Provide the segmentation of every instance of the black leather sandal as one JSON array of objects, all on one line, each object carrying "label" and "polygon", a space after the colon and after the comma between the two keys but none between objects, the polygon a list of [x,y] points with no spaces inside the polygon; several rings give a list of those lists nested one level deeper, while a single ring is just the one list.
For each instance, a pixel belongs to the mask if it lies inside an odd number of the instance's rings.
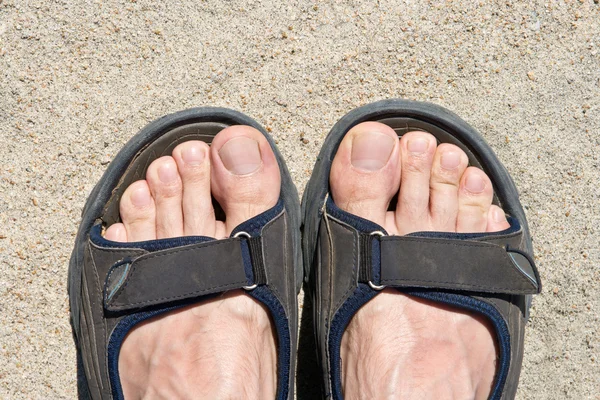
[{"label": "black leather sandal", "polygon": [[[443,108],[432,104],[400,100],[385,100],[361,107],[347,114],[334,126],[326,139],[303,197],[303,246],[305,271],[313,302],[315,333],[326,398],[343,399],[341,379],[340,346],[343,333],[355,312],[385,287],[395,288],[408,294],[462,308],[485,316],[495,329],[499,352],[499,359],[490,399],[512,399],[516,392],[523,355],[523,337],[532,295],[541,291],[540,279],[533,261],[532,245],[526,221],[514,183],[491,149],[475,130],[457,116]],[[463,149],[469,157],[470,165],[477,166],[487,173],[495,187],[494,203],[502,207],[508,216],[510,228],[502,232],[465,234],[432,232],[423,232],[402,236],[389,236],[381,226],[341,210],[329,196],[329,177],[332,160],[345,134],[354,126],[365,121],[377,121],[389,125],[401,136],[407,132],[417,130],[429,132],[440,142],[452,143]]]},{"label": "black leather sandal", "polygon": [[[229,290],[243,289],[268,308],[276,326],[278,349],[278,380],[277,399],[293,399],[297,334],[297,298],[302,276],[300,244],[300,206],[296,189],[275,143],[258,123],[241,113],[221,108],[195,108],[169,115],[152,122],[131,139],[116,157],[90,195],[84,209],[69,267],[69,290],[72,327],[78,355],[78,384],[79,398],[123,399],[118,367],[119,351],[126,334],[137,324],[147,319]],[[148,165],[157,158],[170,154],[176,145],[187,140],[203,140],[209,144],[219,131],[230,125],[249,125],[261,131],[268,140],[279,163],[282,185],[279,203],[271,209],[239,225],[227,239],[219,240],[207,237],[185,237],[130,243],[111,242],[102,237],[102,229],[119,221],[119,201],[126,188],[135,180],[144,179]]]}]

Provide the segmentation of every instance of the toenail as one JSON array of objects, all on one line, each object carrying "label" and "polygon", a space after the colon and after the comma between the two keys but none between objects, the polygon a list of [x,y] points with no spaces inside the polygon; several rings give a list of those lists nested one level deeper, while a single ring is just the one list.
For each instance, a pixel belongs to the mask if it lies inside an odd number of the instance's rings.
[{"label": "toenail", "polygon": [[131,195],[131,201],[134,206],[140,208],[146,207],[150,204],[151,200],[150,194],[147,187],[141,187],[134,190]]},{"label": "toenail", "polygon": [[248,137],[240,136],[231,139],[224,144],[219,151],[219,155],[226,169],[232,173],[238,175],[245,175],[256,171],[260,166],[262,161],[259,146],[257,141]]},{"label": "toenail", "polygon": [[460,154],[456,152],[449,151],[447,152],[442,153],[440,162],[441,166],[445,169],[452,170],[458,167],[460,163]]},{"label": "toenail", "polygon": [[483,178],[477,174],[469,174],[466,178],[465,183],[465,187],[469,192],[474,193],[480,193],[484,191],[485,187],[485,182]]},{"label": "toenail", "polygon": [[393,150],[396,140],[387,135],[377,132],[362,132],[355,136],[352,143],[351,160],[352,165],[357,168],[368,171],[374,171],[379,170],[384,167],[387,163]]},{"label": "toenail", "polygon": [[505,221],[506,217],[504,211],[500,208],[493,208],[492,211],[492,216],[494,221],[497,222],[501,222]]},{"label": "toenail", "polygon": [[415,138],[413,139],[409,139],[407,145],[408,151],[412,153],[418,154],[426,152],[429,146],[429,142],[427,139],[423,138]]},{"label": "toenail", "polygon": [[205,156],[204,150],[195,146],[191,146],[184,149],[181,154],[182,158],[186,165],[192,166],[196,166],[201,165],[204,160]]},{"label": "toenail", "polygon": [[167,162],[159,166],[158,171],[158,176],[161,182],[168,184],[168,183],[172,183],[176,181],[178,172],[175,164],[171,162]]}]

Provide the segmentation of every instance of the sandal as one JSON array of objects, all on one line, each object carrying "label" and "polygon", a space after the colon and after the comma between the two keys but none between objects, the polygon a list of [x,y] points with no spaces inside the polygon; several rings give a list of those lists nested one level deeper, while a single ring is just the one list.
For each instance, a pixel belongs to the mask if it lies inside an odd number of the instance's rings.
[{"label": "sandal", "polygon": [[[343,399],[340,348],[343,333],[355,313],[385,287],[396,288],[406,294],[450,305],[484,315],[495,329],[499,352],[495,378],[490,399],[514,399],[519,377],[523,354],[524,331],[532,296],[541,290],[540,278],[533,261],[532,244],[524,212],[519,201],[517,190],[510,176],[480,135],[459,117],[443,108],[432,104],[400,100],[384,100],[353,110],[336,123],[325,140],[303,198],[303,254],[305,273],[313,307],[318,359],[320,363],[326,398]],[[377,121],[392,127],[399,136],[414,130],[425,131],[434,135],[438,141],[456,144],[469,156],[469,164],[480,168],[490,177],[495,189],[493,204],[501,206],[508,216],[509,228],[501,232],[468,234],[433,232],[419,232],[404,236],[388,236],[382,226],[339,209],[329,195],[329,176],[333,158],[345,134],[354,126],[364,121]]]},{"label": "sandal", "polygon": [[[302,279],[300,243],[300,207],[297,192],[286,166],[273,140],[257,122],[238,112],[221,108],[195,108],[168,115],[149,124],[130,140],[115,158],[91,193],[83,210],[81,223],[70,262],[68,289],[70,299],[71,321],[78,358],[78,397],[96,399],[123,398],[118,366],[120,348],[127,333],[142,321],[229,290],[242,289],[267,307],[273,319],[277,335],[277,399],[293,399],[297,334],[297,297]],[[261,131],[269,142],[278,161],[282,183],[280,199],[274,207],[243,223],[233,230],[230,237],[222,240],[199,236],[193,236],[128,243],[110,242],[102,236],[103,229],[119,221],[119,202],[124,191],[133,182],[145,177],[147,168],[153,160],[170,153],[178,144],[190,140],[201,140],[210,144],[216,134],[229,125],[249,125]]]}]

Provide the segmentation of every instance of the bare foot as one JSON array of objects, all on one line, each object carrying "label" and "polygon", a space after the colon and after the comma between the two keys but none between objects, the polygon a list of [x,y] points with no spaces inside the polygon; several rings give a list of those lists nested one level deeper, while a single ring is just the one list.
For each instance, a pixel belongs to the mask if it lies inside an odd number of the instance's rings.
[{"label": "bare foot", "polygon": [[[119,372],[125,398],[192,398],[196,399],[237,398],[253,399],[274,398],[276,393],[276,339],[268,312],[263,305],[241,291],[232,291],[218,297],[159,316],[138,325],[128,334],[121,348],[119,359]],[[279,198],[280,176],[277,161],[266,139],[259,131],[247,126],[232,126],[223,130],[215,137],[211,146],[199,141],[184,142],[175,148],[172,155],[159,158],[149,166],[145,180],[134,182],[125,192],[120,204],[121,223],[110,226],[104,235],[108,240],[130,242],[193,235],[199,235],[224,238],[239,224],[274,206]],[[225,211],[226,221],[216,221],[210,193]]]},{"label": "bare foot", "polygon": [[[489,396],[495,375],[496,347],[495,335],[491,326],[484,318],[458,309],[403,294],[394,289],[386,289],[356,313],[343,335],[341,351],[342,363],[342,380],[345,399],[375,399],[396,398],[419,399],[485,399]],[[333,200],[343,210],[378,223],[394,236],[419,231],[467,232],[496,232],[509,227],[504,211],[492,204],[493,190],[491,182],[485,173],[476,167],[468,167],[468,157],[459,147],[449,144],[436,145],[435,137],[425,132],[408,132],[400,140],[390,127],[376,122],[364,122],[352,128],[343,140],[333,162],[330,179]],[[399,190],[395,211],[388,211],[389,203]]]}]

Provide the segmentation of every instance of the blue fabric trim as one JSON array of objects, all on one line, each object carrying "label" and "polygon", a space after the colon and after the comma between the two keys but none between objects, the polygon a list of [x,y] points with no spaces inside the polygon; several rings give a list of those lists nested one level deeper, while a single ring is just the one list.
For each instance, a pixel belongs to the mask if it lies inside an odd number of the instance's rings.
[{"label": "blue fabric trim", "polygon": [[462,308],[485,316],[493,325],[496,332],[496,337],[499,349],[499,361],[497,365],[496,374],[493,387],[490,395],[489,400],[500,400],[506,379],[508,375],[511,358],[510,347],[511,349],[510,334],[506,322],[496,308],[487,302],[469,296],[453,293],[422,290],[400,290],[404,293],[413,296]]},{"label": "blue fabric trim", "polygon": [[491,237],[505,235],[514,233],[518,232],[521,228],[519,221],[515,218],[508,216],[507,220],[508,220],[510,227],[502,231],[496,232],[465,233],[444,232],[430,231],[413,232],[406,236],[425,237],[433,238],[456,239],[467,240],[472,239],[476,239],[484,237]]},{"label": "blue fabric trim", "polygon": [[283,400],[287,400],[289,389],[289,383],[291,348],[290,330],[288,318],[282,305],[276,297],[267,286],[259,286],[248,293],[262,303],[267,306],[274,321],[278,338],[278,377],[277,381],[278,385],[276,399]]},{"label": "blue fabric trim", "polygon": [[[341,343],[343,334],[350,321],[356,312],[365,304],[379,293],[365,284],[359,283],[352,295],[347,299],[337,312],[332,320],[329,335],[329,352],[330,370],[332,382],[332,389],[333,399],[343,399],[343,393],[341,379]],[[329,399],[329,393],[325,395]]]},{"label": "blue fabric trim", "polygon": [[[519,221],[515,217],[508,216],[507,219],[510,225],[510,227],[502,231],[497,232],[465,233],[442,232],[432,231],[424,231],[411,233],[405,236],[429,237],[434,238],[457,239],[467,240],[485,237],[490,237],[510,234],[518,232],[521,228]],[[347,212],[341,209],[336,205],[331,197],[329,197],[326,204],[326,209],[328,214],[344,222],[363,233],[370,233],[378,230],[388,234],[384,228],[373,222]]]},{"label": "blue fabric trim", "polygon": [[[216,238],[205,236],[185,236],[172,238],[152,240],[136,242],[117,242],[108,240],[102,236],[102,223],[97,223],[91,228],[90,235],[90,239],[96,246],[111,248],[133,248],[142,249],[150,252],[214,240]],[[240,231],[244,231],[253,236],[259,235],[263,227],[280,213],[284,208],[283,200],[280,198],[275,206],[268,210],[240,224],[233,230],[230,237]]]},{"label": "blue fabric trim", "polygon": [[214,238],[203,236],[187,236],[164,239],[151,240],[136,242],[117,242],[108,240],[102,236],[102,223],[98,223],[91,228],[90,237],[91,242],[98,246],[108,248],[131,248],[142,249],[151,252],[182,246],[214,240]]}]

